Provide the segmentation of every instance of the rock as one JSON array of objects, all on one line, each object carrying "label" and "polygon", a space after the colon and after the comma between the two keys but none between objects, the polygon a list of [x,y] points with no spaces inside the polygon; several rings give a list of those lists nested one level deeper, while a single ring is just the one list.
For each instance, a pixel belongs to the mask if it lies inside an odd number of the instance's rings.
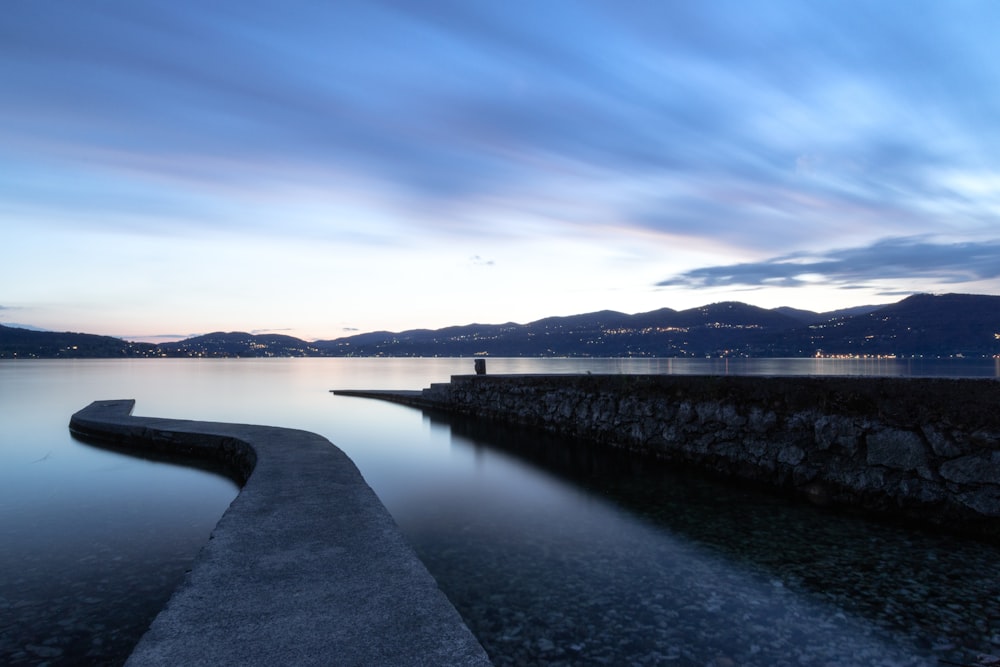
[{"label": "rock", "polygon": [[867,439],[867,465],[879,465],[899,470],[912,471],[927,464],[927,458],[925,449],[922,439],[917,433],[891,428],[885,428],[870,434]]},{"label": "rock", "polygon": [[721,421],[721,414],[720,405],[715,402],[700,402],[694,407],[699,421],[702,424],[713,422]]},{"label": "rock", "polygon": [[871,491],[885,488],[885,482],[886,474],[884,468],[863,468],[861,469],[849,471],[845,474],[839,480],[844,487],[857,491]]},{"label": "rock", "polygon": [[814,435],[817,446],[821,450],[836,448],[852,454],[857,450],[860,438],[860,430],[855,424],[853,419],[834,415],[825,415],[816,419],[814,426]]},{"label": "rock", "polygon": [[805,453],[800,447],[794,446],[786,446],[779,451],[778,456],[778,462],[786,465],[795,466],[799,464],[805,457]]},{"label": "rock", "polygon": [[949,458],[960,456],[962,452],[958,445],[949,438],[936,427],[929,424],[922,424],[921,431],[929,443],[934,454],[940,457]]},{"label": "rock", "polygon": [[683,401],[678,406],[676,420],[682,424],[691,422],[695,417],[695,411],[692,405],[689,401]]},{"label": "rock", "polygon": [[29,644],[25,646],[25,650],[41,658],[53,658],[61,656],[63,654],[63,650],[57,647],[40,645]]},{"label": "rock", "polygon": [[944,500],[946,494],[943,488],[939,484],[930,481],[911,479],[905,479],[900,482],[900,491],[903,497],[913,499],[922,504],[934,504]]},{"label": "rock", "polygon": [[537,642],[537,646],[540,652],[546,652],[553,651],[556,647],[554,643],[550,639],[546,638],[540,638]]},{"label": "rock", "polygon": [[731,658],[727,656],[718,656],[713,660],[708,663],[708,667],[736,667],[736,662]]},{"label": "rock", "polygon": [[750,411],[748,419],[748,426],[750,430],[760,433],[765,432],[773,428],[777,422],[777,416],[774,411],[764,411],[758,407],[753,407]]},{"label": "rock", "polygon": [[1000,517],[1000,490],[996,487],[985,487],[958,494],[958,499],[962,504],[974,510],[980,514],[991,517]]},{"label": "rock", "polygon": [[982,455],[967,455],[944,463],[939,470],[940,475],[947,480],[961,484],[993,484],[1000,485],[1000,461],[995,461],[992,452],[989,457]]}]

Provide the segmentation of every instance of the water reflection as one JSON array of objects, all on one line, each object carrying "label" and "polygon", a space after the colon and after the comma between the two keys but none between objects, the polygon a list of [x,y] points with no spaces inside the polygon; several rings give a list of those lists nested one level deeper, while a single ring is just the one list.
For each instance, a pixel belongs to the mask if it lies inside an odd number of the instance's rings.
[{"label": "water reflection", "polygon": [[[678,375],[698,374],[721,375],[873,376],[894,377],[991,377],[1000,378],[1000,359],[970,359],[958,358],[944,359],[859,357],[853,358],[638,358],[489,359],[489,373],[573,373],[590,372],[596,374],[655,374]],[[460,372],[471,373],[470,364]]]},{"label": "water reflection", "polygon": [[934,665],[945,659],[964,664],[996,649],[1000,601],[1000,567],[994,547],[849,518],[774,497],[743,486],[711,482],[601,448],[507,426],[425,413],[425,419],[474,470],[456,489],[437,484],[419,491],[422,511],[392,510],[421,556],[498,665],[547,664],[830,665]]},{"label": "water reflection", "polygon": [[[140,636],[170,596],[226,506],[236,494],[236,485],[214,474],[136,458],[86,446],[71,439],[67,427],[69,415],[122,380],[95,371],[97,366],[58,362],[0,363],[0,573],[0,665],[114,665],[123,663]],[[135,367],[115,366],[117,374]]]}]

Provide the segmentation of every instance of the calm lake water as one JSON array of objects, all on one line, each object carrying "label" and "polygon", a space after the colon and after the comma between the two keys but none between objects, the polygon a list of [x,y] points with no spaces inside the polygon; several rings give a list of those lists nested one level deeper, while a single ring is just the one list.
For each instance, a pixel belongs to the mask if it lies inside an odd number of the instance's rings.
[{"label": "calm lake water", "polygon": [[[96,399],[135,398],[138,415],[256,423],[305,429],[324,435],[350,455],[497,665],[913,665],[976,664],[981,655],[1000,654],[1000,549],[975,542],[927,534],[841,516],[746,489],[703,480],[580,443],[370,400],[332,396],[330,388],[416,389],[472,369],[472,359],[278,359],[270,360],[125,360],[0,362],[0,665],[119,665],[173,590],[238,490],[229,480],[207,472],[113,453],[73,440],[66,429],[70,414]],[[996,361],[812,360],[589,360],[489,359],[489,373],[540,372],[1000,376]]]}]

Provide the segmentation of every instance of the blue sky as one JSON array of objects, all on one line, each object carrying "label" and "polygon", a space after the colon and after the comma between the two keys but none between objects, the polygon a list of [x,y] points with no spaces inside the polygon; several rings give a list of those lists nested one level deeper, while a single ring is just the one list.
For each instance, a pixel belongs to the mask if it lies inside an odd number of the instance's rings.
[{"label": "blue sky", "polygon": [[0,321],[150,340],[222,330],[283,331],[313,340],[363,331],[514,321],[607,309],[636,312],[730,300],[822,310],[896,301],[913,292],[1000,293],[1000,4],[996,2],[847,1],[383,2],[169,2],[12,0],[0,22]]}]

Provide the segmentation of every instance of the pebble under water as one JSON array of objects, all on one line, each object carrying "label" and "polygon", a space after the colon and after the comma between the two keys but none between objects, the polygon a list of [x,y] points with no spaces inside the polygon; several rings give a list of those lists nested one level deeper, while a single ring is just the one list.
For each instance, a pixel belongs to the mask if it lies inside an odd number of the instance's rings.
[{"label": "pebble under water", "polygon": [[723,666],[986,665],[1000,653],[1000,550],[989,544],[845,515],[781,498],[757,489],[698,477],[622,453],[513,428],[448,417],[433,417],[451,430],[452,447],[475,447],[478,456],[504,456],[542,468],[569,488],[566,502],[529,500],[535,490],[525,489],[525,502],[492,507],[486,499],[472,512],[468,503],[439,503],[437,521],[414,526],[401,522],[417,551],[497,665],[672,665]]},{"label": "pebble under water", "polygon": [[[122,456],[78,442],[68,450],[56,450],[52,456],[24,466],[22,474],[28,485],[17,496],[17,504],[0,495],[0,509],[10,512],[0,524],[0,666],[115,666],[123,664],[142,635],[179,585],[212,528],[239,488],[216,468],[199,464],[197,468]],[[46,476],[40,465],[61,465],[73,471],[78,463],[69,459],[72,452],[89,457],[80,477],[93,476],[104,482],[79,494],[75,474]]]},{"label": "pebble under water", "polygon": [[61,571],[53,571],[51,560],[40,561],[41,565],[24,564],[18,573],[7,572],[6,595],[0,596],[0,615],[11,620],[0,636],[0,657],[3,665],[68,665],[120,665],[124,663],[139,638],[179,584],[193,557],[190,551],[180,550],[171,557],[167,554],[158,554],[156,560],[132,560],[116,552],[103,553],[98,549],[71,562]]}]

